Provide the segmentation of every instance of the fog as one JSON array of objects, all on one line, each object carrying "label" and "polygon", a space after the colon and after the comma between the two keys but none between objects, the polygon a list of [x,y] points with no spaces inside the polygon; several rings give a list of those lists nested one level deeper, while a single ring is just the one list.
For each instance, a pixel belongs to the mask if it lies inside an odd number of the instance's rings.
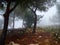
[{"label": "fog", "polygon": [[[37,23],[37,26],[42,26],[43,28],[43,26],[56,25],[60,25],[60,0],[57,0],[57,3],[53,6],[50,8],[49,9],[47,12],[43,12],[37,11],[36,14],[39,15],[44,15],[44,16],[41,20],[40,22],[40,19]],[[22,23],[23,21],[19,19],[17,20],[15,20],[15,28],[17,28],[22,27],[23,24]],[[3,17],[4,16],[0,15],[0,28],[2,28],[3,24]],[[3,14],[4,12],[0,10],[0,14]],[[9,28],[11,28],[12,27],[12,23],[11,22]],[[11,19],[10,22],[12,21]]]},{"label": "fog", "polygon": [[59,3],[60,0],[58,0],[57,3],[46,12],[42,13],[44,16],[42,20],[38,25],[41,26],[45,26],[56,25],[60,25],[60,1]]}]

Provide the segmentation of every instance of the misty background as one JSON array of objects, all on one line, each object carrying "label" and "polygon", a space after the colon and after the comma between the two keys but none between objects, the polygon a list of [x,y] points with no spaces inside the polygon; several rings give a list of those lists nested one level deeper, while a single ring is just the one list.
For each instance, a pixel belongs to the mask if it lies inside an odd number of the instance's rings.
[{"label": "misty background", "polygon": [[[39,15],[43,15],[43,18],[41,19],[37,22],[37,26],[42,27],[50,26],[55,25],[60,25],[60,0],[57,0],[57,3],[53,6],[51,8],[50,7],[48,11],[45,12],[41,11],[43,12],[37,11],[36,14]],[[16,17],[15,20],[15,26],[13,27],[18,28],[22,28],[23,24],[23,20]],[[0,29],[4,28],[3,27],[3,25],[4,21],[3,23],[4,19],[3,18],[4,10],[0,10]],[[9,28],[12,28],[13,23],[11,22],[13,21],[12,18],[13,17],[10,17],[9,24]],[[11,14],[12,16],[14,15],[12,14]]]}]

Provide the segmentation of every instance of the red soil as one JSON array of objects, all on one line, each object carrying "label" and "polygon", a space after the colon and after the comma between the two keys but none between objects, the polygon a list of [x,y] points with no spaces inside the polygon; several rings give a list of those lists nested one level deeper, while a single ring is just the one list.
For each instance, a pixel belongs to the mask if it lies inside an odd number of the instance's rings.
[{"label": "red soil", "polygon": [[[39,32],[38,34],[38,32],[34,34],[30,33],[25,33],[24,35],[20,36],[17,34],[16,34],[12,36],[7,36],[6,39],[6,43],[8,43],[12,41],[15,41],[13,42],[18,43],[22,45],[23,44],[27,44],[25,45],[29,44],[33,44],[38,43],[40,45],[60,45],[60,43],[54,39],[54,38],[53,34],[46,32]],[[12,34],[11,33],[11,35],[12,35]]]}]

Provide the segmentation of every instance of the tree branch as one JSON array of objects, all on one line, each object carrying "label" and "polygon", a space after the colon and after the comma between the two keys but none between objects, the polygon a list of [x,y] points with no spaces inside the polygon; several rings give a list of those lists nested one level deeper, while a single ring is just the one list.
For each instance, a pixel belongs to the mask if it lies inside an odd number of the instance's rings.
[{"label": "tree branch", "polygon": [[17,2],[11,10],[10,8],[10,12],[8,13],[10,13],[16,8],[19,3]]},{"label": "tree branch", "polygon": [[37,8],[36,6],[35,11],[36,13]]},{"label": "tree branch", "polygon": [[[7,11],[9,14],[10,8],[11,1],[10,0],[7,4],[6,10],[4,15],[3,13],[4,18],[5,17],[6,17],[5,13],[6,15]],[[7,17],[8,16],[10,15],[7,15]]]},{"label": "tree branch", "polygon": [[28,5],[27,7],[33,12],[36,13],[37,8],[36,6],[35,10],[31,9]]},{"label": "tree branch", "polygon": [[34,12],[33,9],[31,9],[28,5],[27,7],[33,12]]}]

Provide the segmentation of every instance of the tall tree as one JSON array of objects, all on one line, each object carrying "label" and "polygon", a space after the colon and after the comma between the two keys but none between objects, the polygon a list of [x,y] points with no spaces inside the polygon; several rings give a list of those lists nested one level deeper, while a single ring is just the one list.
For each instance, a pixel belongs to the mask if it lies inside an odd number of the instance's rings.
[{"label": "tall tree", "polygon": [[14,30],[15,19],[15,13],[14,11],[13,20],[13,28]]},{"label": "tall tree", "polygon": [[34,9],[34,7],[32,8],[28,7],[34,14],[34,23],[33,32],[31,33],[35,33],[36,32],[36,28],[37,20],[37,13],[36,15],[37,5],[34,11],[33,9]]}]

